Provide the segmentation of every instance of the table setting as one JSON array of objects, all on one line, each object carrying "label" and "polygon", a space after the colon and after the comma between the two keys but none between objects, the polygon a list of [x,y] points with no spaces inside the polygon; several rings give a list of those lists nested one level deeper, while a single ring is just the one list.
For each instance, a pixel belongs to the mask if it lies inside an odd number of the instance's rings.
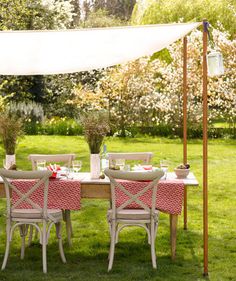
[{"label": "table setting", "polygon": [[[71,210],[81,210],[81,198],[87,198],[94,199],[94,198],[110,200],[111,197],[110,184],[109,178],[91,178],[90,172],[81,172],[82,162],[78,159],[79,163],[73,162],[69,168],[62,166],[58,167],[56,163],[47,163],[44,161],[37,163],[37,170],[42,170],[47,169],[47,165],[56,172],[56,177],[49,180],[48,208],[52,208],[66,210],[67,214]],[[158,187],[156,208],[162,212],[168,214],[170,218],[171,244],[172,259],[175,256],[177,220],[178,216],[181,214],[183,203],[184,191],[187,186],[198,187],[198,182],[193,174],[188,167],[187,174],[182,178],[177,176],[176,171],[169,172],[166,163],[161,168],[161,161],[159,167],[148,164],[137,164],[131,165],[124,161],[120,161],[120,165],[119,169],[121,168],[131,171],[142,171],[149,172],[155,169],[164,169],[165,175],[159,182]],[[138,192],[145,187],[145,182],[132,183],[132,182],[123,183],[130,192]],[[17,185],[22,193],[27,192],[27,191],[33,183],[29,181],[17,181]],[[32,195],[37,202],[42,202],[42,190]],[[118,204],[122,204],[126,199],[125,194],[121,194]],[[150,198],[150,194],[145,194],[140,199],[149,202]],[[12,201],[18,195],[12,193]],[[29,206],[23,204],[22,208],[28,208]],[[133,208],[139,208],[139,206],[130,206]],[[70,224],[68,224],[68,229],[70,229]],[[183,169],[187,167],[178,167]],[[3,192],[0,196],[4,196]]]},{"label": "table setting", "polygon": [[36,167],[38,171],[48,170],[52,171],[52,177],[51,175],[50,179],[72,179],[77,178],[77,176],[82,167],[82,161],[80,160],[73,160],[72,163],[72,167],[60,166],[59,164],[53,163],[47,163],[46,160],[39,160],[37,161],[36,162]]}]

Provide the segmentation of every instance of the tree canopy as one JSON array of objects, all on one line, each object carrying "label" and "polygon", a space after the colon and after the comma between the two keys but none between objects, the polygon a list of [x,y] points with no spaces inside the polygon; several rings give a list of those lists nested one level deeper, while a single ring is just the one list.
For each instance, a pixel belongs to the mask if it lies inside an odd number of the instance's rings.
[{"label": "tree canopy", "polygon": [[236,0],[184,0],[186,1],[178,0],[145,0],[143,1],[138,1],[135,7],[132,17],[132,24],[146,24],[169,23],[176,22],[201,21],[206,18],[210,22],[212,26],[216,28],[225,29],[230,33],[232,37],[236,36]]}]

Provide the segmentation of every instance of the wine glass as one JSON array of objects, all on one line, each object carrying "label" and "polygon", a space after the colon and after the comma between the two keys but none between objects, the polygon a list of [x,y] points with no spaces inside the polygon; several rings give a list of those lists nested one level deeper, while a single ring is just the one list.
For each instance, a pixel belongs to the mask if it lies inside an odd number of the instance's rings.
[{"label": "wine glass", "polygon": [[168,166],[169,164],[167,160],[163,159],[164,160],[160,160],[160,166],[161,170],[164,172],[164,176],[166,180],[168,170]]},{"label": "wine glass", "polygon": [[82,161],[78,160],[73,160],[75,161],[72,161],[73,172],[76,173],[78,173],[81,169],[82,165]]},{"label": "wine glass", "polygon": [[117,166],[121,169],[119,170],[124,170],[125,166],[125,159],[116,159],[116,166]]},{"label": "wine glass", "polygon": [[37,160],[36,162],[37,170],[42,171],[42,170],[46,170],[46,160]]}]

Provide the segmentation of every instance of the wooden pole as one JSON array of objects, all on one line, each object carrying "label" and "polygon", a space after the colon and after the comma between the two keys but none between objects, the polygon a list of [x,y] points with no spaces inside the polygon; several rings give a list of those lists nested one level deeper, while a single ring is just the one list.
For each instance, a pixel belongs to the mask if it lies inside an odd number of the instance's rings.
[{"label": "wooden pole", "polygon": [[[186,35],[183,39],[183,163],[186,164],[187,164],[187,39]],[[184,190],[184,229],[187,230],[187,187],[185,187]]]},{"label": "wooden pole", "polygon": [[204,252],[204,276],[208,276],[208,146],[208,135],[207,131],[208,115],[207,84],[207,53],[208,31],[208,23],[205,19],[203,22],[203,94],[202,92],[203,98],[203,230]]}]

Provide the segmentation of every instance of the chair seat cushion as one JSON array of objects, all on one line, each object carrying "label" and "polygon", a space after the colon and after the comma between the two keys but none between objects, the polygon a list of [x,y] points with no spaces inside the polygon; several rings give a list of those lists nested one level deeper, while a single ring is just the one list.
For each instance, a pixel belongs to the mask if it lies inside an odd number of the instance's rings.
[{"label": "chair seat cushion", "polygon": [[[141,209],[124,209],[119,211],[118,210],[116,218],[118,219],[131,220],[149,220],[150,218],[150,213],[145,210]],[[112,209],[109,209],[108,212],[108,219],[110,220],[112,217]],[[155,217],[157,217],[159,212],[158,210],[155,210]]]},{"label": "chair seat cushion", "polygon": [[[12,218],[27,219],[42,219],[42,214],[40,210],[34,209],[13,209],[11,213]],[[56,220],[62,220],[62,211],[59,209],[48,209],[47,211],[49,215],[50,215]]]}]

